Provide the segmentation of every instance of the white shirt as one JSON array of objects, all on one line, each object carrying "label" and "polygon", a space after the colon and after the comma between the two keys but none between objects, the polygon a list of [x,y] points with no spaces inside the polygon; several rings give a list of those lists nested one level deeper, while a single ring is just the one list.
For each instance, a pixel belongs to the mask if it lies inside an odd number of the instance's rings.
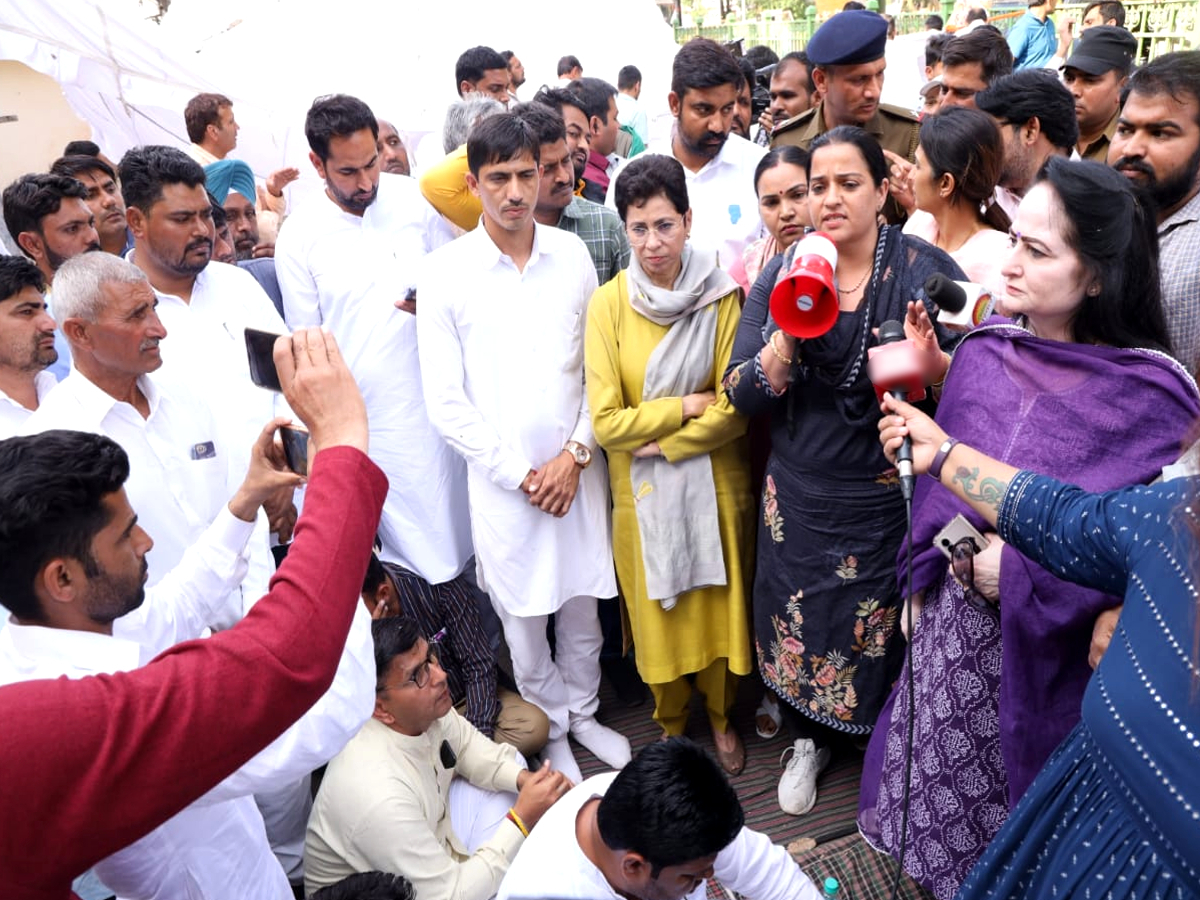
[{"label": "white shirt", "polygon": [[383,558],[400,564],[433,584],[447,582],[462,572],[472,553],[465,464],[434,431],[426,414],[417,349],[417,324],[413,315],[396,309],[394,303],[416,284],[418,266],[428,252],[454,239],[445,221],[424,199],[414,178],[382,173],[377,198],[361,217],[345,212],[325,195],[302,207],[285,222],[276,245],[275,263],[290,328],[325,325],[334,335],[366,401],[370,430],[370,457],[388,476],[389,488],[379,529]]},{"label": "white shirt", "polygon": [[[187,389],[208,403],[226,449],[229,491],[239,485],[247,470],[252,446],[263,428],[274,416],[294,417],[280,394],[258,387],[250,379],[244,332],[247,327],[274,333],[286,333],[286,327],[273,304],[251,274],[235,266],[211,261],[196,278],[189,301],[155,290],[160,303],[156,310],[168,333],[161,345],[163,365],[155,376],[163,386]],[[260,511],[257,531],[251,543],[251,570],[241,589],[246,610],[268,590],[268,581],[275,568],[269,545],[269,530],[265,514]],[[136,250],[128,258],[136,265]]]},{"label": "white shirt", "polygon": [[[572,789],[546,812],[523,844],[500,886],[496,900],[529,900],[533,898],[552,897],[559,900],[624,900],[580,848],[576,834],[576,819],[583,806],[594,798],[603,796],[618,773],[604,773],[587,779]],[[743,827],[731,843],[718,853],[714,865],[714,875],[728,891],[756,900],[819,900],[820,892],[782,846],[774,845],[766,835]],[[685,900],[704,900],[707,894],[707,881],[685,896]]]},{"label": "white shirt", "polygon": [[417,318],[421,367],[427,409],[434,427],[467,462],[473,534],[481,585],[510,614],[531,616],[552,613],[573,596],[611,596],[615,593],[606,466],[600,453],[580,475],[577,494],[566,516],[557,519],[531,505],[519,487],[529,471],[553,459],[571,439],[593,448],[594,441],[583,378],[583,342],[587,303],[598,284],[594,265],[582,241],[572,233],[536,224],[532,253],[522,272],[498,248],[482,225],[427,256],[419,288],[421,310]]},{"label": "white shirt", "polygon": [[[150,407],[147,419],[129,403],[119,401],[98,387],[75,368],[47,397],[23,425],[23,433],[32,434],[60,428],[106,435],[120,445],[130,458],[130,476],[125,485],[128,500],[155,544],[147,556],[150,586],[158,583],[166,573],[179,564],[184,554],[216,518],[231,496],[227,486],[228,462],[214,422],[205,404],[190,395],[160,389],[156,378],[143,374],[137,382]],[[229,621],[211,624],[230,625]]]},{"label": "white shirt", "polygon": [[[278,789],[328,761],[347,743],[369,716],[374,702],[375,670],[369,616],[360,605],[331,688],[304,717],[217,787],[147,835],[97,864],[94,871],[121,900],[227,900],[234,885],[238,895],[265,900],[289,900],[293,896],[288,880],[271,851],[252,793]],[[253,533],[253,523],[241,523],[226,511],[177,567],[148,592],[142,608],[114,622],[114,636],[10,623],[0,634],[0,684],[64,676],[75,678],[135,669],[177,641],[196,637],[206,621],[219,613],[211,598],[225,596],[245,572],[245,557],[237,552]]]},{"label": "white shirt", "polygon": [[[7,395],[4,391],[0,390],[0,440],[17,435],[28,418],[33,414],[33,410],[28,409]],[[42,370],[35,375],[35,389],[39,405],[50,391],[58,383],[55,377],[49,370]]]},{"label": "white shirt", "polygon": [[623,92],[619,92],[616,96],[616,102],[618,113],[618,121],[622,126],[627,125],[633,129],[645,144],[649,144],[649,132],[648,117],[637,98]]},{"label": "white shirt", "polygon": [[[684,167],[688,196],[692,215],[691,244],[694,248],[717,251],[721,268],[727,269],[741,259],[744,248],[764,234],[754,184],[754,172],[758,163],[768,150],[731,133],[717,155],[696,172]],[[648,153],[657,153],[674,157],[671,134],[666,140],[655,142],[646,148]],[[610,185],[606,204],[615,208],[615,179]]]}]

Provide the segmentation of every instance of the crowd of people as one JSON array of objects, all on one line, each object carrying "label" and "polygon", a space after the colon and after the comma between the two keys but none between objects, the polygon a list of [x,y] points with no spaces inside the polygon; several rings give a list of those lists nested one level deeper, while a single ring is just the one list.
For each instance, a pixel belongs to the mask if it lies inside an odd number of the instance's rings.
[{"label": "crowd of people", "polygon": [[[980,9],[953,35],[928,22],[923,85],[908,109],[881,103],[890,23],[856,3],[826,19],[801,51],[736,50],[696,37],[675,54],[666,132],[657,133],[634,64],[607,82],[564,55],[555,84],[529,91],[517,53],[474,46],[458,58],[439,160],[419,167],[405,130],[347,94],[317,97],[304,118],[310,162],[325,191],[290,209],[295,166],[260,175],[236,157],[238,125],[228,96],[201,93],[184,110],[188,147],[133,146],[115,162],[87,140],[3,189],[3,220],[22,256],[0,256],[0,706],[7,736],[0,750],[0,894],[17,900],[226,898],[700,900],[712,878],[749,900],[814,900],[825,893],[772,838],[749,828],[732,779],[749,766],[732,711],[740,690],[758,697],[757,737],[787,736],[776,795],[785,814],[808,815],[831,759],[864,753],[858,830],[933,897],[1199,897],[1200,605],[1195,426],[1200,410],[1200,50],[1143,60],[1117,0],[1092,3],[1078,32],[1049,18],[1056,0],[1033,0],[1006,38]],[[598,717],[602,675],[633,706],[649,691],[658,739],[640,748]],[[991,317],[964,326],[936,304],[946,281],[991,298]],[[908,381],[883,384],[872,360],[883,350],[905,354]],[[684,735],[697,692],[711,728],[711,752]],[[584,779],[579,747],[613,771]]]}]

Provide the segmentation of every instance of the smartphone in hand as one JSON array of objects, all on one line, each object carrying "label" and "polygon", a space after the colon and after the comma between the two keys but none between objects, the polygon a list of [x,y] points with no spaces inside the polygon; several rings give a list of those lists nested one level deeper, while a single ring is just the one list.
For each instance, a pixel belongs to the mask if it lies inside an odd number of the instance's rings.
[{"label": "smartphone in hand", "polygon": [[288,468],[295,474],[307,477],[309,462],[308,458],[309,434],[307,430],[292,426],[282,426],[279,430]]},{"label": "smartphone in hand", "polygon": [[274,343],[280,335],[254,329],[245,328],[245,339],[251,378],[254,384],[273,391],[283,392],[273,357]]}]

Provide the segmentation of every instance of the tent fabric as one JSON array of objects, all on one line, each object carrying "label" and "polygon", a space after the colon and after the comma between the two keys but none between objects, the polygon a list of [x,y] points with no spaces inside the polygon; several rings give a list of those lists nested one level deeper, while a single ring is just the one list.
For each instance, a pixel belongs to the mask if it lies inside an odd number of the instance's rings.
[{"label": "tent fabric", "polygon": [[[477,0],[458,0],[453,6],[366,0],[347,9],[345,18],[311,15],[307,6],[283,0],[175,0],[158,25],[146,19],[147,8],[132,0],[8,0],[0,5],[0,58],[16,60],[57,80],[73,110],[93,128],[93,139],[115,160],[131,147],[154,142],[183,148],[188,143],[182,113],[190,97],[205,90],[230,96],[241,131],[233,156],[246,161],[260,178],[283,166],[299,166],[303,178],[288,191],[304,197],[318,187],[303,132],[304,115],[315,96],[338,92],[354,93],[410,137],[430,133],[439,138],[446,106],[457,99],[453,65],[463,49],[480,44],[515,51],[526,67],[528,81],[517,93],[528,100],[541,84],[556,84],[555,62],[567,52],[581,57],[585,73],[615,83],[620,67],[632,63],[643,71],[642,101],[658,134],[670,127],[666,110],[675,35],[651,0],[612,0],[602,8],[579,0],[566,0],[550,6],[519,0],[498,17],[493,4]],[[415,153],[418,167],[440,158],[440,139],[430,139]]]}]

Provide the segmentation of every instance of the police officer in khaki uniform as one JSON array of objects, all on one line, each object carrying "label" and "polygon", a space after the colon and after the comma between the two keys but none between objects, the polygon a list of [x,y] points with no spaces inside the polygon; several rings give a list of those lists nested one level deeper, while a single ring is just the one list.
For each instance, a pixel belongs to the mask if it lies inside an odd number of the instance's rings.
[{"label": "police officer in khaki uniform", "polygon": [[[807,151],[817,136],[838,126],[851,125],[861,127],[876,138],[884,149],[910,161],[915,159],[919,127],[917,119],[904,109],[879,103],[886,63],[884,58],[888,25],[883,17],[867,10],[848,10],[837,13],[820,26],[807,44],[806,52],[814,68],[812,76],[822,99],[814,108],[777,125],[771,135],[771,145],[798,145]],[[883,210],[890,223],[897,224],[904,221],[906,213],[890,196]]]}]

